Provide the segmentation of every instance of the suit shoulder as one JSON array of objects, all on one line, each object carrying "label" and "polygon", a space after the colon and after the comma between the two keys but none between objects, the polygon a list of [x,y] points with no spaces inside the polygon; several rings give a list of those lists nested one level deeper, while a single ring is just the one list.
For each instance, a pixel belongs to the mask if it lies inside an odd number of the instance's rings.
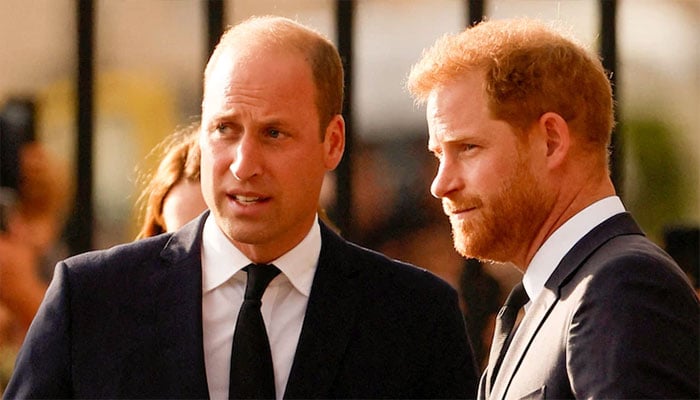
[{"label": "suit shoulder", "polygon": [[441,291],[453,293],[454,289],[444,280],[426,269],[406,262],[391,258],[384,254],[374,250],[366,248],[347,241],[353,254],[352,258],[356,260],[356,265],[362,272],[374,276],[368,279],[377,279],[381,281],[390,281],[393,285],[403,289]]},{"label": "suit shoulder", "polygon": [[[580,305],[577,312],[585,314],[592,310],[608,315],[617,315],[616,321],[620,323],[641,313],[658,323],[662,318],[657,313],[676,314],[684,321],[697,321],[700,303],[687,277],[673,260],[661,249],[645,237],[637,235],[615,237],[595,251],[584,263],[570,282],[563,286],[561,296],[566,299],[571,295],[579,300]],[[626,324],[630,326],[644,326],[637,322]],[[653,322],[646,321],[647,326]]]},{"label": "suit shoulder", "polygon": [[172,235],[170,234],[163,234],[157,236],[123,244],[116,245],[107,249],[95,250],[75,255],[66,259],[62,262],[71,272],[79,272],[96,268],[102,269],[111,267],[124,268],[141,264],[147,261],[158,257]]},{"label": "suit shoulder", "polygon": [[680,284],[687,283],[687,278],[681,269],[669,255],[646,237],[638,235],[624,235],[613,238],[593,253],[587,263],[588,268],[595,271],[597,275],[604,276],[614,281],[620,279],[628,279],[632,276],[646,277],[652,280],[659,279],[666,281],[675,281]]},{"label": "suit shoulder", "polygon": [[[570,355],[568,367],[575,379],[575,384],[582,397],[605,398],[697,398],[698,354],[698,331],[700,302],[685,276],[671,258],[651,241],[640,235],[621,235],[613,238],[593,252],[577,272],[574,279],[565,286],[561,295],[562,312],[566,313],[568,322],[567,351]],[[620,380],[620,374],[634,378]],[[599,369],[601,363],[607,366],[603,371]]]}]

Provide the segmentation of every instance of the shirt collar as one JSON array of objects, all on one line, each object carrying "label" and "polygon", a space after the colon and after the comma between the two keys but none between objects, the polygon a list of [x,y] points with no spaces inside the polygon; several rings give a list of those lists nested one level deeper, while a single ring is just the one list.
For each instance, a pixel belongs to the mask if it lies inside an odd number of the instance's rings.
[{"label": "shirt collar", "polygon": [[[252,262],[239,250],[234,246],[216,224],[214,217],[210,214],[205,222],[202,239],[202,282],[203,294],[213,290],[231,279],[239,271]],[[282,272],[282,276],[287,280],[302,294],[307,297],[309,296],[321,249],[321,234],[317,216],[310,230],[302,241],[295,247],[272,262]],[[274,280],[270,285],[275,285]]]},{"label": "shirt collar", "polygon": [[572,247],[589,232],[598,225],[613,216],[626,211],[618,196],[610,196],[597,201],[582,210],[567,221],[552,234],[537,251],[527,268],[523,278],[523,284],[531,301],[537,298],[543,289],[545,284],[560,262]]}]

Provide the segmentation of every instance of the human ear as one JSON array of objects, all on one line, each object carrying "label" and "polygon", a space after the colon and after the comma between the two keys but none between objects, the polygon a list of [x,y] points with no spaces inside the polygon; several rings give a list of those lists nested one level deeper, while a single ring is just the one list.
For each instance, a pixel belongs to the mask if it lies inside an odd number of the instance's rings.
[{"label": "human ear", "polygon": [[332,118],[325,131],[323,144],[324,148],[324,162],[326,169],[331,170],[335,169],[341,160],[344,151],[345,141],[345,123],[342,115],[338,114]]},{"label": "human ear", "polygon": [[546,161],[548,169],[554,169],[561,165],[565,160],[569,153],[571,142],[571,136],[568,124],[559,114],[552,112],[547,112],[540,117],[538,123],[539,130],[544,133],[547,152],[546,153],[547,161]]}]

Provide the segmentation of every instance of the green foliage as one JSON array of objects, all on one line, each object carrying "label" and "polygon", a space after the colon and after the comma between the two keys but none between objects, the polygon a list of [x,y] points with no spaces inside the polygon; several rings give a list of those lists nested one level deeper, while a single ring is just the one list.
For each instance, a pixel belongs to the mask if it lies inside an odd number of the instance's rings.
[{"label": "green foliage", "polygon": [[652,117],[626,120],[622,127],[625,166],[623,194],[626,207],[633,214],[647,234],[660,244],[664,226],[687,222],[692,211],[692,205],[697,202],[698,180],[698,172],[691,153],[681,142],[681,136],[665,122]]}]

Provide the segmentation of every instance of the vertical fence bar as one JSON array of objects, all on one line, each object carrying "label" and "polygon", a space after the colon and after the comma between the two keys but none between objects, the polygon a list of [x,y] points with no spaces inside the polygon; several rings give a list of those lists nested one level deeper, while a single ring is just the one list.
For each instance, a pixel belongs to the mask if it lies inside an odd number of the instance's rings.
[{"label": "vertical fence bar", "polygon": [[472,26],[483,20],[484,14],[484,0],[466,0],[468,10],[467,21],[467,26]]},{"label": "vertical fence bar", "polygon": [[623,141],[621,135],[619,92],[617,88],[618,77],[617,62],[616,14],[617,8],[617,0],[600,0],[600,12],[601,18],[600,22],[601,36],[600,53],[603,65],[606,70],[611,76],[611,80],[613,92],[613,98],[616,104],[615,111],[615,121],[619,121],[613,130],[610,153],[611,175],[612,180],[619,194],[622,194],[624,176],[623,175]]},{"label": "vertical fence bar", "polygon": [[91,250],[93,246],[94,229],[93,196],[93,154],[94,96],[94,0],[77,0],[77,10],[78,62],[76,95],[77,99],[77,136],[75,158],[77,175],[76,195],[73,213],[67,226],[66,234],[69,247],[73,254]]},{"label": "vertical fence bar", "polygon": [[339,52],[343,61],[345,72],[344,79],[345,93],[343,107],[343,112],[346,124],[346,137],[344,157],[336,170],[337,178],[335,215],[334,222],[346,238],[352,238],[354,234],[354,225],[352,221],[352,166],[354,143],[353,120],[354,119],[352,102],[353,96],[353,37],[355,0],[336,0],[336,10],[337,40]]},{"label": "vertical fence bar", "polygon": [[224,29],[224,0],[206,0],[204,4],[207,17],[207,52],[205,60],[211,55]]}]

